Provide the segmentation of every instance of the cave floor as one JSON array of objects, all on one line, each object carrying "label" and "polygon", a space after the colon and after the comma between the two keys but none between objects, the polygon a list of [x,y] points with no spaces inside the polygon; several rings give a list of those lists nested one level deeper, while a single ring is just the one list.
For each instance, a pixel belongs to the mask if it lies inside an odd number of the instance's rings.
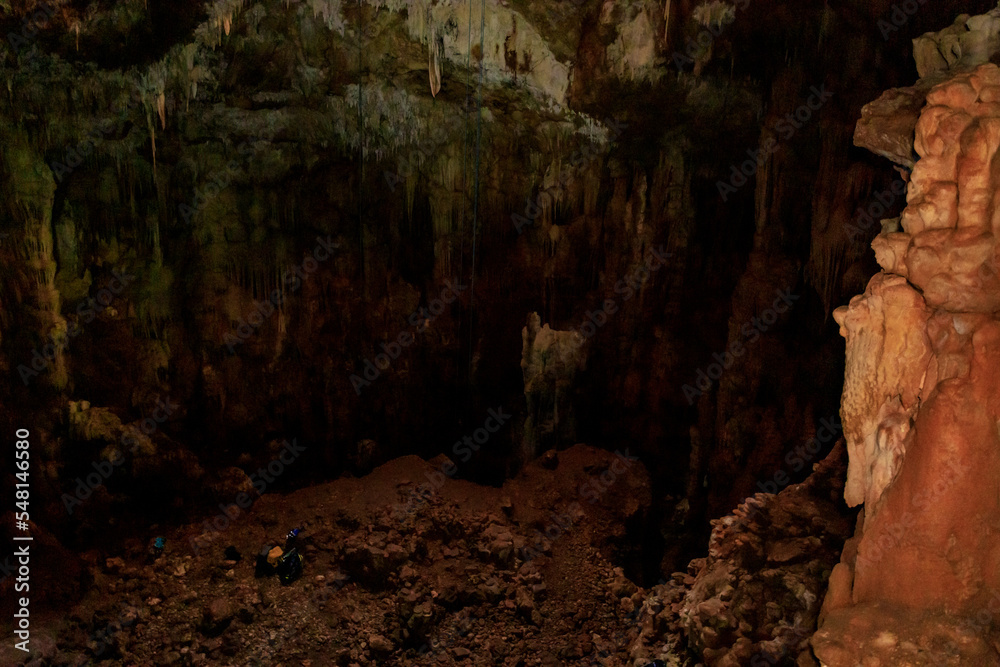
[{"label": "cave floor", "polygon": [[[265,494],[244,511],[230,506],[231,518],[208,517],[208,522],[165,530],[166,548],[157,558],[138,537],[127,541],[117,553],[91,551],[83,555],[93,580],[77,604],[36,621],[33,641],[42,664],[188,665],[632,665],[626,650],[640,632],[635,616],[645,594],[616,564],[625,562],[635,540],[624,529],[649,509],[649,476],[639,462],[582,444],[533,462],[499,489],[441,475],[442,457],[429,463],[413,456],[392,460],[361,479],[349,477],[283,495]],[[255,577],[255,558],[263,545],[282,545],[290,528],[303,528],[295,543],[304,558],[302,578],[283,586],[276,576]],[[240,561],[225,560],[228,546],[240,552]],[[432,491],[423,502],[414,490],[421,485]]]}]

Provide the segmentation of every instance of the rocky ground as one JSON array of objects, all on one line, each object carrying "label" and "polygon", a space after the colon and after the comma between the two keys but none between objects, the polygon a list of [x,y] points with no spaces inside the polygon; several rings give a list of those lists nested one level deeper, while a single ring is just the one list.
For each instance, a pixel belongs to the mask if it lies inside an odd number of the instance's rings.
[{"label": "rocky ground", "polygon": [[[84,591],[68,608],[36,613],[29,665],[565,665],[644,665],[657,658],[669,665],[742,665],[757,657],[767,664],[804,664],[829,575],[853,523],[841,504],[845,459],[839,446],[806,483],[790,486],[777,496],[761,493],[715,524],[708,555],[646,591],[625,575],[642,559],[640,534],[651,506],[650,476],[632,456],[579,445],[540,457],[501,488],[485,487],[447,476],[457,465],[443,457],[427,462],[413,456],[392,460],[362,479],[347,478],[283,495],[268,493],[227,522],[210,517],[219,529],[194,524],[166,532],[165,552],[155,558],[140,538],[129,540],[118,550],[82,554]],[[255,577],[255,557],[263,545],[281,545],[290,527],[303,528],[295,543],[305,558],[302,578],[283,586],[276,576]],[[5,646],[2,663],[17,664],[24,658]]]},{"label": "rocky ground", "polygon": [[[406,457],[387,463],[363,479],[347,478],[281,496],[268,493],[218,533],[196,525],[166,532],[166,549],[157,559],[149,556],[145,542],[133,539],[114,552],[89,552],[82,555],[93,581],[82,598],[69,609],[35,621],[31,665],[173,665],[196,664],[243,665],[494,665],[627,664],[627,648],[640,630],[633,617],[644,596],[615,563],[629,561],[632,539],[624,527],[639,524],[650,503],[649,478],[641,463],[582,445],[541,458],[500,489],[483,487],[435,472],[449,462]],[[276,577],[255,578],[254,559],[263,544],[283,544],[286,532],[295,525],[304,529],[296,541],[305,558],[302,578],[284,587]],[[24,658],[4,647],[3,664],[15,664]],[[226,549],[233,546],[243,557],[237,562],[226,559]],[[424,502],[413,492],[422,485],[432,491]]]},{"label": "rocky ground", "polygon": [[810,638],[816,630],[831,573],[854,526],[854,511],[849,511],[842,500],[847,458],[840,442],[804,483],[789,486],[776,495],[760,493],[744,501],[733,514],[714,521],[707,557],[692,560],[686,573],[674,573],[668,582],[648,590],[639,620],[642,630],[629,655],[635,658],[657,657],[676,665],[691,664],[671,657],[696,655],[709,667],[796,665],[803,667],[818,665],[810,648]]}]

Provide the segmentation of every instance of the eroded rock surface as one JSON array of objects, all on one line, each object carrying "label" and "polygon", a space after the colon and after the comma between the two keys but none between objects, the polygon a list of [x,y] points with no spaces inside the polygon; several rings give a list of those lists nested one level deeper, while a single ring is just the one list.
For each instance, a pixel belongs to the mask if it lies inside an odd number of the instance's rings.
[{"label": "eroded rock surface", "polygon": [[522,333],[522,367],[528,416],[525,425],[525,441],[521,455],[527,460],[535,456],[540,444],[551,439],[553,432],[573,438],[575,422],[572,406],[576,377],[586,367],[586,353],[583,336],[578,331],[560,331],[551,329],[548,324],[542,325],[538,313],[532,313]]},{"label": "eroded rock surface", "polygon": [[916,157],[913,148],[913,140],[916,123],[925,104],[926,94],[932,85],[929,80],[922,85],[918,84],[909,88],[893,89],[885,92],[876,100],[864,106],[862,110],[862,115],[855,128],[854,143],[909,169],[913,167]]},{"label": "eroded rock surface", "polygon": [[1000,9],[996,9],[986,14],[974,16],[966,14],[959,15],[951,26],[940,31],[927,33],[913,40],[913,54],[916,62],[918,73],[922,78],[935,73],[944,72],[954,68],[975,66],[986,61],[1000,49]]},{"label": "eroded rock surface", "polygon": [[826,585],[845,539],[851,534],[853,522],[842,501],[846,462],[843,446],[839,444],[804,483],[790,486],[777,495],[762,493],[747,499],[733,514],[714,521],[708,557],[692,561],[686,573],[675,573],[668,583],[655,587],[645,601],[640,618],[642,633],[631,649],[635,664],[646,664],[639,658],[661,658],[673,665],[699,664],[732,667],[755,664],[793,665],[801,654],[809,654],[808,641],[815,629]]},{"label": "eroded rock surface", "polygon": [[884,272],[872,278],[865,293],[833,313],[847,341],[847,363],[842,413],[850,460],[845,496],[850,505],[864,504],[864,515],[831,580],[821,631],[813,638],[814,651],[824,665],[853,667],[863,656],[868,663],[901,665],[1000,664],[995,631],[998,572],[1000,496],[1000,374],[1000,284],[997,280],[998,176],[993,167],[1000,141],[1000,67],[983,61],[996,51],[997,17],[992,13],[984,17],[961,17],[962,31],[947,30],[932,37],[943,59],[935,65],[928,43],[914,42],[920,74],[949,72],[929,90],[915,127],[913,148],[919,157],[910,173],[906,207],[899,221],[901,232],[889,226],[871,243]]}]

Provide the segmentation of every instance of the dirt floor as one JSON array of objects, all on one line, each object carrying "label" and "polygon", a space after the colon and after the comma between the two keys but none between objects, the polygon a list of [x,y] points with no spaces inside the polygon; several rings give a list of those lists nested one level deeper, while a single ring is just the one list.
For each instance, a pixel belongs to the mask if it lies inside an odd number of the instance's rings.
[{"label": "dirt floor", "polygon": [[[230,507],[232,518],[206,517],[208,522],[165,531],[166,546],[157,558],[140,538],[126,541],[119,551],[83,553],[88,585],[71,608],[35,613],[29,659],[8,645],[0,649],[0,663],[38,665],[266,665],[270,666],[375,665],[631,665],[626,651],[640,631],[634,615],[645,594],[622,570],[640,559],[636,526],[645,526],[651,500],[649,476],[639,460],[582,445],[540,457],[500,489],[451,478],[457,465],[441,457],[429,463],[412,456],[392,460],[362,479],[347,478],[283,495],[256,496],[248,510]],[[276,575],[255,577],[255,558],[264,545],[284,546],[288,530],[303,528],[294,545],[303,556],[302,578],[283,586]],[[226,558],[230,546],[239,553],[239,561]]]}]

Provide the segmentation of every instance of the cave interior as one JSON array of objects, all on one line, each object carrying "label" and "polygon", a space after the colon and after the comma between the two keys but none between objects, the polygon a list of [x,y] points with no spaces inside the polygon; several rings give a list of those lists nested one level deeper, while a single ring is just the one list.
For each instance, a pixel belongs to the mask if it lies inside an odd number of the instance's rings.
[{"label": "cave interior", "polygon": [[0,420],[4,522],[0,526],[1,663],[34,667],[109,665],[377,665],[694,667],[1000,665],[1000,13],[1000,6],[972,0],[0,0],[0,262]]}]

